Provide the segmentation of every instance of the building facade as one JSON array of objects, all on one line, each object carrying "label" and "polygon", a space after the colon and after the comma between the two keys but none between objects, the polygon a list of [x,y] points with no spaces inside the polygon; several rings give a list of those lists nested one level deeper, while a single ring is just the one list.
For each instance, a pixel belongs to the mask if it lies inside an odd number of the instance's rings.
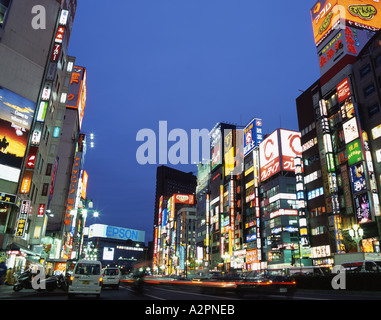
[{"label": "building facade", "polygon": [[[1,246],[5,253],[12,252],[7,261],[7,265],[22,269],[27,260],[38,262],[44,257],[42,239],[44,238],[49,216],[47,211],[54,192],[55,179],[58,166],[57,152],[61,134],[62,124],[65,114],[65,104],[69,91],[72,72],[69,67],[73,62],[73,58],[66,55],[76,9],[76,1],[65,0],[61,1],[44,0],[45,1],[6,1],[1,4],[0,43],[1,69],[0,84],[2,92],[2,131],[1,166],[0,189],[2,195],[1,208],[2,214],[0,236]],[[33,23],[34,16],[32,8],[40,8],[40,23]],[[45,27],[38,27],[42,20]],[[14,149],[17,144],[19,149]]]}]

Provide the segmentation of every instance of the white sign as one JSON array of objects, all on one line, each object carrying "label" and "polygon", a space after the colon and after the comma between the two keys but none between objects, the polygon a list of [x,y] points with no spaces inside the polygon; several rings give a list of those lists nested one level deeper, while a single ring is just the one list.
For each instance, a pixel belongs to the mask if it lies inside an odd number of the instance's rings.
[{"label": "white sign", "polygon": [[359,133],[357,123],[357,121],[355,117],[351,119],[343,124],[343,128],[345,140],[346,145],[347,144],[356,139],[359,137]]}]

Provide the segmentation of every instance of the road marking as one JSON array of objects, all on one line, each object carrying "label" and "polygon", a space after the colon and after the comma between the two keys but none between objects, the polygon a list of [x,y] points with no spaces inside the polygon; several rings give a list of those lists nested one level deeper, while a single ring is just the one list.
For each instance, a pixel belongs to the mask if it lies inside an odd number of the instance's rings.
[{"label": "road marking", "polygon": [[157,289],[178,293],[188,294],[204,296],[204,297],[207,296],[221,299],[230,300],[242,300],[240,299],[229,297],[224,297],[220,296],[212,295],[203,294],[194,292],[189,292],[174,290],[159,288],[155,288]]},{"label": "road marking", "polygon": [[[151,295],[150,295],[143,293],[143,295],[154,299],[161,300],[166,300],[166,299],[159,297]],[[135,291],[129,288],[121,286],[121,288],[125,289],[132,292],[133,293],[135,293]]]}]

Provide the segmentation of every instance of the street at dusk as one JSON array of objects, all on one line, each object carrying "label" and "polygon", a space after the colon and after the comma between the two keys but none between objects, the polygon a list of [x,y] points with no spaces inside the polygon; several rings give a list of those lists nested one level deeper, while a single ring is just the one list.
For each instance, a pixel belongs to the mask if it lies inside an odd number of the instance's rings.
[{"label": "street at dusk", "polygon": [[240,318],[263,309],[288,317],[282,304],[330,301],[381,300],[381,294],[381,30],[381,5],[379,0],[306,0],[265,2],[220,0],[115,0],[105,4],[87,0],[0,0],[0,301],[64,301],[72,305],[88,301],[118,301],[135,308],[137,317],[150,319],[157,318],[221,317]]}]

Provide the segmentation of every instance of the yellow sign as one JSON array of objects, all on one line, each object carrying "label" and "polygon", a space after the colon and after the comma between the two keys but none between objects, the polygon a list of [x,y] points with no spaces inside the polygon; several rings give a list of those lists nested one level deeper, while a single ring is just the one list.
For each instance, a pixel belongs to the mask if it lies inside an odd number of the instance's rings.
[{"label": "yellow sign", "polygon": [[319,0],[311,10],[311,15],[315,42],[317,46],[328,36],[333,29],[344,29],[345,24],[351,27],[373,31],[378,31],[381,27],[381,10],[377,10],[380,6],[379,1],[375,0]]}]

